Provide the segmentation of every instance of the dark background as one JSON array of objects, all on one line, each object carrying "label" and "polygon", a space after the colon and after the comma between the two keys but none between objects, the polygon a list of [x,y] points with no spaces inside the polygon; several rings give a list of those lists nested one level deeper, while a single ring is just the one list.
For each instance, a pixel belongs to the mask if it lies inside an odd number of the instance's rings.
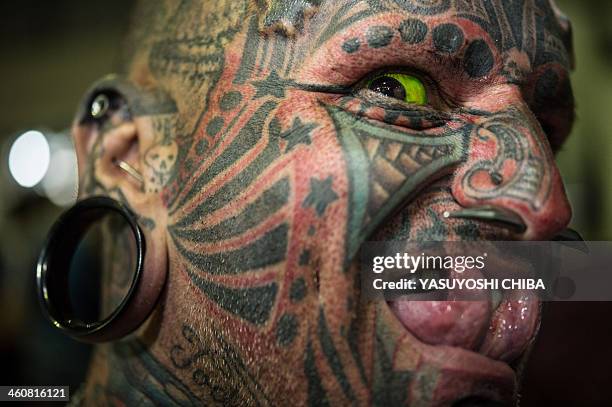
[{"label": "dark background", "polygon": [[[16,184],[8,170],[8,150],[17,136],[30,128],[59,131],[68,128],[80,97],[93,81],[115,70],[122,39],[127,27],[133,1],[115,0],[88,2],[73,0],[39,1],[25,0],[17,2],[0,2],[0,348],[0,385],[70,385],[73,391],[82,382],[89,355],[89,347],[67,339],[52,329],[41,317],[34,291],[34,265],[45,235],[52,222],[64,208],[50,202],[38,188],[26,189]],[[612,2],[558,0],[559,7],[573,20],[577,58],[577,69],[573,76],[574,92],[577,98],[578,120],[572,136],[557,158],[574,208],[573,226],[588,240],[612,240],[612,108]],[[556,303],[546,304],[541,332],[526,373],[521,406],[562,405],[573,406],[612,405],[612,303]]]}]

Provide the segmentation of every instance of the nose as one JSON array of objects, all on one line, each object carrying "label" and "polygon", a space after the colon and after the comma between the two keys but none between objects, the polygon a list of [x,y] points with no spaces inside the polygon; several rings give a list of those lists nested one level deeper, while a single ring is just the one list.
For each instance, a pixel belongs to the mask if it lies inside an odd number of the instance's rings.
[{"label": "nose", "polygon": [[472,130],[467,143],[466,160],[458,167],[452,182],[452,193],[459,204],[466,208],[487,206],[520,216],[526,226],[521,238],[525,240],[548,240],[567,227],[571,217],[571,210],[559,172],[545,134],[534,115],[527,108],[511,107],[503,111],[484,117],[477,122]]}]

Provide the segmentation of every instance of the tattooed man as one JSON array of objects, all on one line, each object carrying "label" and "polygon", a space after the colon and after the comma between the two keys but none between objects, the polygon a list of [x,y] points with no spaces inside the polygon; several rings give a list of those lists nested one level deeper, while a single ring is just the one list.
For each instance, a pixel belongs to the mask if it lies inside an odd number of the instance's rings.
[{"label": "tattooed man", "polygon": [[[509,405],[517,402],[521,362],[539,321],[537,305],[504,298],[499,306],[474,309],[470,303],[381,303],[360,301],[356,255],[365,240],[548,240],[565,228],[572,214],[553,158],[571,130],[574,108],[568,73],[572,66],[570,23],[549,0],[149,0],[138,5],[125,52],[123,73],[102,79],[87,96],[73,130],[80,163],[81,196],[104,194],[126,202],[138,215],[152,237],[147,254],[168,270],[167,284],[157,309],[134,339],[97,347],[83,395],[86,405],[408,405],[412,406]],[[518,219],[524,228],[507,228],[478,218],[483,208]],[[110,110],[104,117],[92,118],[89,106],[100,93],[110,98]],[[144,176],[143,185],[111,163],[122,159]],[[474,217],[445,218],[442,213],[473,210]]]}]

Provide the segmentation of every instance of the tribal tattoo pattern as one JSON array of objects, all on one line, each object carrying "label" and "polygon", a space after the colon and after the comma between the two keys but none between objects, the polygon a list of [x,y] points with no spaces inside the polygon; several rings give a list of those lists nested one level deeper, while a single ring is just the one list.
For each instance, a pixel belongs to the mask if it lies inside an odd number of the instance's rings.
[{"label": "tribal tattoo pattern", "polygon": [[[569,211],[553,155],[568,135],[573,119],[573,102],[568,72],[573,64],[569,23],[549,0],[345,0],[169,1],[141,2],[126,56],[127,76],[141,92],[123,90],[128,104],[142,106],[132,119],[145,118],[154,139],[143,153],[144,193],[161,195],[164,216],[139,212],[153,230],[166,229],[170,274],[160,308],[138,339],[99,349],[86,395],[101,402],[119,400],[127,404],[285,405],[303,400],[309,405],[448,405],[464,397],[511,402],[517,393],[517,378],[509,366],[473,352],[426,344],[405,329],[386,304],[359,301],[358,248],[369,239],[466,240],[492,238],[548,239],[568,222]],[[373,74],[408,72],[426,84],[428,104],[407,104],[367,88]],[[498,207],[519,214],[528,229],[521,238],[480,222],[442,219],[443,211],[479,206]],[[131,203],[121,186],[98,174],[105,139],[119,127],[106,129],[89,154],[86,192],[109,194]]]}]

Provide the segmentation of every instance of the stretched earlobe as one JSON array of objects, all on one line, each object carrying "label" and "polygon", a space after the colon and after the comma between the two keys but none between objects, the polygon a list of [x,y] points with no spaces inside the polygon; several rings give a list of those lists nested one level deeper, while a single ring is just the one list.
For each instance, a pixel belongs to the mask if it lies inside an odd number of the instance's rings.
[{"label": "stretched earlobe", "polygon": [[[118,214],[130,223],[134,238],[141,237],[143,248],[142,253],[136,252],[136,258],[141,257],[141,270],[132,282],[130,293],[125,296],[126,310],[117,308],[119,315],[110,320],[102,319],[86,324],[86,330],[70,325],[76,320],[65,317],[71,313],[52,304],[46,304],[51,320],[59,323],[68,334],[84,341],[95,342],[115,339],[138,327],[146,318],[160,295],[168,268],[168,260],[166,236],[166,211],[150,160],[151,152],[160,145],[160,130],[155,121],[169,116],[176,112],[175,104],[161,92],[141,90],[134,85],[116,76],[109,76],[96,83],[86,95],[73,125],[73,138],[76,149],[79,169],[80,201],[61,218],[50,234],[46,249],[41,255],[39,284],[41,296],[46,276],[58,275],[61,281],[66,274],[67,265],[54,262],[57,257],[48,258],[49,253],[63,252],[68,259],[76,249],[56,242],[61,234],[70,234],[79,238],[91,224],[88,219],[98,217],[103,218],[109,213]],[[61,293],[66,290],[60,283],[54,283],[55,291]],[[124,321],[124,315],[130,315],[129,320],[139,321],[138,325]],[[123,246],[115,238],[114,245]],[[84,224],[77,227],[74,222]]]},{"label": "stretched earlobe", "polygon": [[[145,322],[155,307],[161,294],[167,275],[167,260],[164,242],[154,238],[150,232],[142,229],[135,214],[126,205],[107,197],[93,197],[81,201],[64,213],[53,226],[38,261],[37,270],[38,295],[43,311],[55,328],[78,340],[94,343],[116,340],[132,333]],[[131,255],[134,260],[133,270],[125,270],[129,275],[127,288],[116,303],[105,313],[103,296],[109,292],[109,287],[103,286],[103,280],[109,276],[87,274],[87,280],[99,279],[99,302],[97,306],[98,312],[96,316],[91,317],[78,308],[83,305],[75,301],[74,266],[74,259],[82,240],[93,227],[103,221],[123,223],[128,226],[133,244],[127,245],[134,251]]]}]

